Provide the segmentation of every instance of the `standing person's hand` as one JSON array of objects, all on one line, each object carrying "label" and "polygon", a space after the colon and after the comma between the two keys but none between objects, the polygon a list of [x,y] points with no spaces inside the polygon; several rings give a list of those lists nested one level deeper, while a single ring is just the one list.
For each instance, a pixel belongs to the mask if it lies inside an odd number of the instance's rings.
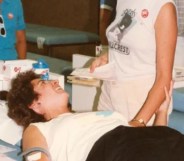
[{"label": "standing person's hand", "polygon": [[92,63],[90,67],[90,71],[91,73],[94,72],[95,68],[98,67],[99,67],[108,63],[108,54],[106,53],[96,58]]}]

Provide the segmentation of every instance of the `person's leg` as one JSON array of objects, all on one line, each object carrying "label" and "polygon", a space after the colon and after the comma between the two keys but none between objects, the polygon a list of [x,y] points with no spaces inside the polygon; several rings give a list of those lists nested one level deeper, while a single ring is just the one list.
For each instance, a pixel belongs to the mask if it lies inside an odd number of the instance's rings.
[{"label": "person's leg", "polygon": [[184,136],[180,133],[174,130],[167,127],[151,127],[143,128],[141,127],[137,128],[120,126],[102,136],[94,145],[89,154],[86,161],[143,161],[180,161],[184,161],[184,155],[183,151],[184,145]]}]

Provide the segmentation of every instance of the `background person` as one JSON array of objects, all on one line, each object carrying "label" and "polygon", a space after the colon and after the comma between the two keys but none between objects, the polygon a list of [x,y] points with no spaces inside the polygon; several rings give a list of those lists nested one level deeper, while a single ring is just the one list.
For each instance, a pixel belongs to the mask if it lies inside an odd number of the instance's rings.
[{"label": "background person", "polygon": [[25,29],[25,25],[24,21],[22,5],[20,0],[0,0],[0,31],[1,29],[0,38],[0,60],[8,60],[21,59],[25,59],[26,57],[26,46]]},{"label": "background person", "polygon": [[177,22],[175,6],[173,0],[156,0],[151,3],[145,0],[140,1],[142,2],[123,0],[117,0],[116,17],[107,30],[107,35],[109,46],[109,53],[103,54],[94,61],[91,66],[91,72],[95,71],[95,68],[108,63],[115,63],[114,72],[116,76],[115,81],[103,81],[102,90],[98,107],[99,110],[113,110],[121,113],[129,120],[130,125],[135,126],[137,121],[152,124],[153,118],[155,112],[163,101],[165,96],[162,88],[165,86],[169,87],[169,83],[172,79],[172,74],[175,50],[177,34]]},{"label": "background person", "polygon": [[99,30],[101,45],[108,45],[108,43],[106,35],[106,30],[107,28],[114,19],[115,17],[116,10],[116,6],[117,0],[100,0],[100,15]]}]

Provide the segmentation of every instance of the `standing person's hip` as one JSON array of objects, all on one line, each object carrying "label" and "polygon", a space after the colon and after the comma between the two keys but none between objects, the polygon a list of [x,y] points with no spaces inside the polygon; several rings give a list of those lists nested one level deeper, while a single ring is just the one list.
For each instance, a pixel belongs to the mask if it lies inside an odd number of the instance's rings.
[{"label": "standing person's hip", "polygon": [[[152,87],[155,80],[155,77],[151,76],[145,76],[147,77],[128,80],[114,81],[104,81],[102,87],[102,94],[101,92],[98,108],[98,110],[110,110],[117,111],[121,113],[129,120],[133,119],[144,103],[147,97],[148,93]],[[154,117],[153,117],[150,122],[149,124],[152,124]]]}]

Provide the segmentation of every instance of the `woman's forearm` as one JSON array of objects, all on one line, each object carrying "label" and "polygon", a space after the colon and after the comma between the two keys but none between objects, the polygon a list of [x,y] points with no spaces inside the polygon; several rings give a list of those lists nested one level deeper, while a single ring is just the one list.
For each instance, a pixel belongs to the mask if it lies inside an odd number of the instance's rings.
[{"label": "woman's forearm", "polygon": [[166,111],[160,111],[156,114],[155,119],[153,125],[156,126],[167,126],[168,122],[168,115]]}]

